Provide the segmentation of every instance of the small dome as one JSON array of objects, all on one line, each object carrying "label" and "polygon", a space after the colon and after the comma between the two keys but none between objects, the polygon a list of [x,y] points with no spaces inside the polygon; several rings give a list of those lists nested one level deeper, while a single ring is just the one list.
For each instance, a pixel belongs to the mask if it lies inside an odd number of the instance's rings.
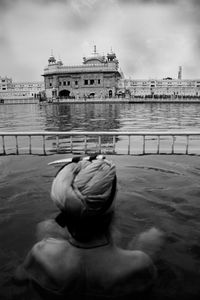
[{"label": "small dome", "polygon": [[114,61],[112,60],[116,59],[116,54],[115,53],[111,51],[111,52],[107,54],[107,57],[108,61]]},{"label": "small dome", "polygon": [[49,64],[56,63],[56,60],[52,52],[48,60]]},{"label": "small dome", "polygon": [[63,65],[63,63],[61,59],[59,58],[57,62],[58,65]]}]

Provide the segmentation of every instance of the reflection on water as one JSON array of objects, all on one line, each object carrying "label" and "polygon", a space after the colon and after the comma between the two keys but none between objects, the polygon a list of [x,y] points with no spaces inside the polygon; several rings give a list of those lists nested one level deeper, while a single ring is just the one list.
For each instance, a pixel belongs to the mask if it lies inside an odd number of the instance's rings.
[{"label": "reflection on water", "polygon": [[200,125],[200,104],[188,104],[184,103],[180,104],[166,103],[129,104],[127,103],[121,104],[117,103],[105,104],[85,103],[87,104],[65,104],[55,105],[49,104],[38,106],[40,105],[0,105],[0,127],[1,131],[10,131],[53,130],[68,131],[72,130],[79,131],[101,131],[114,130],[123,131],[146,130],[150,129],[155,130],[184,129],[196,130]]},{"label": "reflection on water", "polygon": [[153,129],[157,130],[182,129],[188,129],[195,130],[200,125],[200,121],[199,117],[200,113],[200,105],[196,104],[76,104],[72,105],[57,105],[41,107],[42,112],[46,119],[45,124],[46,129],[51,130],[74,130],[103,131],[112,130],[127,131],[142,130]]},{"label": "reflection on water", "polygon": [[[117,165],[118,187],[116,222],[114,234],[115,241],[121,246],[126,248],[130,240],[136,234],[154,225],[166,232],[167,242],[157,263],[159,277],[157,282],[155,299],[183,299],[188,300],[198,298],[200,294],[199,282],[200,266],[200,186],[199,182],[200,170],[199,158],[195,157],[160,156],[138,157],[113,156],[112,158]],[[200,125],[200,106],[196,104],[81,104],[65,105],[0,105],[0,131],[29,131],[33,130],[66,131],[80,131],[84,130],[97,131],[117,130],[117,131],[185,129],[190,130],[197,130]],[[61,158],[58,154],[54,157],[38,157],[34,156],[0,157],[0,241],[0,299],[9,299],[14,291],[10,280],[14,269],[19,263],[33,244],[35,240],[35,228],[37,223],[47,218],[53,217],[58,213],[49,198],[49,191],[55,170],[47,166],[48,161]]]},{"label": "reflection on water", "polygon": [[[43,130],[52,131],[124,131],[150,130],[155,131],[161,130],[163,131],[172,130],[190,130],[196,131],[200,125],[200,104],[189,104],[157,103],[153,104],[149,103],[145,104],[112,103],[108,104],[90,103],[77,104],[63,104],[25,105],[0,105],[0,131],[39,131]],[[112,138],[103,138],[102,146],[104,143],[105,153],[127,153],[128,143],[128,139],[123,137],[118,136],[116,140],[117,144],[115,149],[113,149],[113,142]],[[69,137],[62,137],[59,146],[56,145],[55,137],[48,137],[46,140],[46,149],[51,152],[71,152],[71,147]],[[131,140],[131,154],[135,154],[142,153],[142,139],[132,139]],[[186,149],[186,139],[180,137],[176,139],[175,153],[185,153]],[[171,153],[172,145],[171,137],[161,140],[161,153]],[[37,137],[32,139],[33,153],[42,153],[42,139]],[[157,153],[157,143],[156,139],[148,138],[146,145],[149,153]],[[19,138],[20,153],[27,153],[29,143],[28,138],[24,137]],[[199,154],[199,141],[194,138],[190,138],[190,146],[189,152]],[[7,153],[15,153],[15,139],[7,137],[6,140]],[[89,143],[87,149],[91,151],[98,151],[98,137],[88,140]],[[79,137],[75,139],[76,152],[84,152],[84,139]],[[2,153],[2,146],[0,140],[0,153]]]}]

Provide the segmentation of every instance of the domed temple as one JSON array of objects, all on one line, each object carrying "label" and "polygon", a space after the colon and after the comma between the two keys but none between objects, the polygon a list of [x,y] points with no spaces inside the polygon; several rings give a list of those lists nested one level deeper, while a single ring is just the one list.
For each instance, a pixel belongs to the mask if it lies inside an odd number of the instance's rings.
[{"label": "domed temple", "polygon": [[118,82],[121,77],[121,75],[118,69],[118,61],[116,57],[116,54],[112,51],[105,56],[98,54],[96,50],[96,46],[94,46],[94,51],[91,56],[87,57],[83,57],[83,61],[82,65],[69,66],[63,65],[63,64],[60,58],[57,62],[52,53],[48,61],[48,66],[44,70],[44,81],[45,85],[46,97],[50,99],[59,97],[60,98],[73,98],[77,99],[82,98],[110,98],[115,97],[117,90]]}]

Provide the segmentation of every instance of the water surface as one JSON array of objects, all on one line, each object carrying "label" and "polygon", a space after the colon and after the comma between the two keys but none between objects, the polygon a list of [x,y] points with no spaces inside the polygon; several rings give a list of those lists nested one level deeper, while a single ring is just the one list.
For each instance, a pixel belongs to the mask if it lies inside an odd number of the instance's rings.
[{"label": "water surface", "polygon": [[[90,103],[83,104],[77,103],[75,104],[57,104],[34,105],[0,105],[0,131],[55,131],[126,131],[148,131],[152,132],[157,131],[181,130],[196,131],[200,128],[200,105],[197,103],[190,104],[182,103],[153,103],[142,104],[112,103],[108,104]],[[128,137],[117,136],[116,147],[113,151],[112,144],[112,137],[102,140],[102,147],[104,147],[105,152],[122,154],[127,153],[128,143]],[[61,137],[61,143],[56,147],[56,137],[51,136],[46,139],[46,150],[51,153],[56,151],[68,153],[71,151],[69,138]],[[142,137],[140,139],[136,138],[131,138],[131,154],[142,153],[142,144],[143,142]],[[161,153],[170,153],[172,148],[172,137],[164,137],[161,142]],[[21,154],[29,153],[29,142],[28,137],[19,137],[18,142]],[[190,140],[189,152],[200,154],[200,140],[196,137],[192,137]],[[185,153],[186,149],[186,138],[176,138],[175,153]],[[6,137],[5,140],[7,153],[16,153],[15,137]],[[37,153],[42,152],[42,138],[34,137],[32,140],[32,147],[33,153]],[[156,153],[157,149],[157,140],[149,137],[146,144],[147,153]],[[74,140],[76,150],[80,152],[84,150],[84,137],[80,138]],[[88,140],[90,144],[88,148],[97,151],[98,137]],[[0,138],[0,153],[3,153],[2,142]]]},{"label": "water surface", "polygon": [[[116,244],[126,249],[131,239],[141,232],[154,225],[164,231],[166,235],[166,244],[156,262],[159,276],[155,289],[154,299],[186,299],[184,300],[199,299],[200,295],[199,279],[200,273],[200,162],[198,157],[181,155],[183,156],[148,155],[139,157],[131,156],[110,156],[117,166],[118,186],[118,195],[116,203],[116,222],[113,233]],[[17,298],[18,289],[12,284],[11,278],[15,268],[24,258],[27,252],[35,242],[35,230],[37,223],[45,219],[55,217],[58,211],[54,206],[49,196],[51,184],[56,171],[53,167],[46,166],[49,161],[63,157],[62,155],[44,156],[20,156],[0,156],[0,296],[2,300]],[[113,130],[119,131],[150,130],[198,130],[200,126],[200,105],[196,104],[97,104],[47,105],[43,106],[35,105],[0,105],[0,130],[5,131],[76,130],[102,131]]]},{"label": "water surface", "polygon": [[[118,186],[118,193],[116,203],[116,221],[113,232],[114,240],[120,247],[127,248],[129,243],[137,234],[154,226],[164,231],[166,235],[166,243],[156,262],[159,276],[154,291],[154,299],[199,299],[200,291],[199,283],[200,269],[200,188],[200,162],[198,157],[188,156],[166,156],[109,156],[117,166]],[[10,280],[15,268],[23,259],[35,241],[35,230],[38,222],[55,217],[58,211],[50,199],[50,188],[56,169],[46,165],[49,161],[62,157],[59,155],[45,157],[31,156],[15,156],[1,157],[0,162],[1,167],[0,186],[0,299],[10,299],[20,291],[15,288]]]},{"label": "water surface", "polygon": [[68,131],[72,130],[81,131],[87,130],[90,131],[101,131],[116,130],[120,131],[149,130],[160,130],[179,129],[196,130],[200,125],[200,104],[196,103],[189,104],[183,103],[149,103],[143,104],[113,103],[107,104],[93,103],[83,104],[77,103],[75,104],[59,104],[61,105],[51,104],[39,105],[35,104],[25,105],[21,104],[15,105],[0,105],[0,127],[1,131],[24,131],[51,130]]}]

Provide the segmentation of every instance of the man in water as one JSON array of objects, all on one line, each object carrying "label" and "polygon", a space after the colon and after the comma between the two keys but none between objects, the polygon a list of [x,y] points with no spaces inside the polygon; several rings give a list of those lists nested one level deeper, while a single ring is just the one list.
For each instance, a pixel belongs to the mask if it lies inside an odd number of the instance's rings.
[{"label": "man in water", "polygon": [[111,228],[114,212],[114,207],[117,185],[116,169],[113,163],[103,158],[96,158],[87,160],[78,158],[63,167],[57,174],[53,182],[51,190],[51,198],[61,211],[55,221],[46,221],[39,226],[37,235],[39,242],[35,244],[27,256],[24,262],[16,271],[15,278],[19,283],[28,283],[31,288],[37,292],[39,299],[138,299],[146,297],[156,278],[156,269],[152,260],[153,256],[161,246],[162,240],[162,234],[154,228],[147,232],[140,235],[134,246],[135,250],[126,250],[118,248],[112,239]]}]

